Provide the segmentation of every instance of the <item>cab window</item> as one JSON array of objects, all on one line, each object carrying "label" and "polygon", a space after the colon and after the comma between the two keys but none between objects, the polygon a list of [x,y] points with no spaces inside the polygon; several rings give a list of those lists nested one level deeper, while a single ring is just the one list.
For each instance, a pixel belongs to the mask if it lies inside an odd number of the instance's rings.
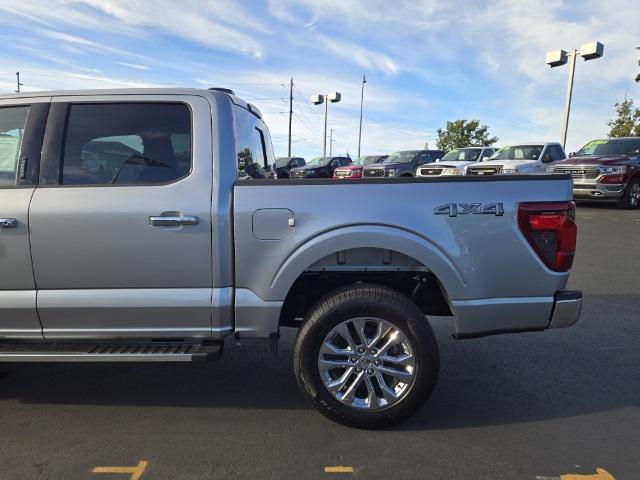
[{"label": "cab window", "polygon": [[4,107],[0,108],[0,187],[16,185],[16,174],[21,145],[25,126],[29,108],[28,106],[20,106],[18,107]]},{"label": "cab window", "polygon": [[68,116],[62,161],[61,185],[134,185],[170,183],[188,175],[191,169],[191,116],[188,107],[182,104],[142,103],[104,104],[71,104]]}]

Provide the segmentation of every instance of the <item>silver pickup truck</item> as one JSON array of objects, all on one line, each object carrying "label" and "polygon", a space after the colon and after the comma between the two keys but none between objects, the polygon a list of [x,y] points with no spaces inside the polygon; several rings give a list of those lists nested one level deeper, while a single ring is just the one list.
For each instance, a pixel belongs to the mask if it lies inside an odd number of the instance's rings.
[{"label": "silver pickup truck", "polygon": [[455,338],[566,327],[578,321],[582,293],[564,290],[574,255],[576,236],[571,178],[562,175],[336,180],[329,179],[277,180],[251,175],[274,162],[269,132],[258,110],[225,89],[140,89],[134,90],[47,92],[0,96],[0,362],[189,361],[216,359],[221,354],[225,338],[260,338],[275,343],[283,326],[299,328],[294,351],[294,372],[303,392],[326,416],[348,425],[370,428],[389,426],[418,410],[434,389],[439,365],[438,346],[426,315],[451,316]]}]

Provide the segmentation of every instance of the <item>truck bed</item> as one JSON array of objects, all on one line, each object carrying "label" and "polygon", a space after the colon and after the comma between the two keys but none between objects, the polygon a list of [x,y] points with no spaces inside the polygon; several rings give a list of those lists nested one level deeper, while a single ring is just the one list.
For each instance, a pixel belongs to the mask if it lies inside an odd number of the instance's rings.
[{"label": "truck bed", "polygon": [[[234,221],[236,293],[236,330],[264,337],[277,331],[279,312],[292,285],[305,272],[359,267],[362,271],[412,269],[428,271],[436,277],[455,316],[454,335],[471,336],[492,332],[543,329],[548,327],[555,293],[565,287],[569,273],[551,271],[539,259],[518,228],[517,209],[520,202],[570,201],[572,185],[570,177],[562,175],[537,175],[533,176],[512,176],[351,180],[258,180],[237,182],[234,188],[233,217]],[[450,204],[482,204],[478,207],[458,207],[455,216],[451,216]],[[375,252],[383,252],[380,262]],[[394,259],[385,262],[384,255]]]}]

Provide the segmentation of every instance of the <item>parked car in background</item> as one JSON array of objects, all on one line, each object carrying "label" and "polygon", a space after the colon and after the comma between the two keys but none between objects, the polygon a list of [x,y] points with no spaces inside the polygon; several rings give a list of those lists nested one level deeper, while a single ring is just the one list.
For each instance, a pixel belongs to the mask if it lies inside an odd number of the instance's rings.
[{"label": "parked car in background", "polygon": [[418,168],[416,176],[464,175],[467,169],[465,168],[478,162],[488,160],[498,149],[495,147],[467,147],[465,148],[457,148],[450,151],[441,159],[435,163],[422,168]]},{"label": "parked car in background", "polygon": [[377,164],[364,167],[362,176],[366,178],[395,177],[410,177],[415,176],[417,168],[423,165],[432,163],[444,156],[444,151],[440,150],[410,150],[395,152],[389,155],[384,161]]},{"label": "parked car in background", "polygon": [[557,162],[565,159],[566,157],[564,150],[559,142],[532,142],[530,143],[523,143],[502,147],[487,161],[480,164],[467,167],[467,175],[521,174],[525,174],[545,172]]},{"label": "parked car in background", "polygon": [[385,160],[389,155],[372,155],[358,158],[355,162],[350,165],[337,168],[334,172],[333,178],[361,178],[364,166],[379,163]]},{"label": "parked car in background", "polygon": [[302,167],[306,165],[305,159],[301,157],[278,157],[274,165],[274,169],[278,178],[290,178],[290,169],[295,168]]},{"label": "parked car in background", "polygon": [[573,195],[575,200],[596,200],[615,201],[621,209],[636,209],[640,207],[640,137],[626,137],[597,140],[589,142],[576,153],[571,155],[569,159],[557,163],[549,170],[555,173],[570,174],[573,178]]},{"label": "parked car in background", "polygon": [[334,173],[335,169],[342,166],[346,166],[351,164],[351,159],[347,157],[316,157],[308,162],[305,166],[297,168],[292,168],[290,171],[290,178],[332,178]]}]

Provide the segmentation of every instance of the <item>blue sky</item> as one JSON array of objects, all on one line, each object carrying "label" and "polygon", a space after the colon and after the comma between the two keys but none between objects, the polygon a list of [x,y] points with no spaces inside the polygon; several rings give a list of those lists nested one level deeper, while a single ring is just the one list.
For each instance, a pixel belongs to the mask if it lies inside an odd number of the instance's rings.
[{"label": "blue sky", "polygon": [[640,100],[640,85],[633,83],[638,67],[640,39],[636,36],[640,4],[626,0],[565,2],[553,0],[443,1],[439,0],[387,1],[383,0],[217,1],[121,0],[0,0],[0,41],[0,92],[15,89],[15,71],[20,70],[24,90],[161,86],[229,86],[262,110],[272,133],[276,155],[286,155],[288,78],[294,77],[293,153],[309,157],[322,153],[322,108],[310,104],[311,94],[340,90],[344,101],[330,105],[329,127],[335,129],[334,153],[356,154],[361,77],[367,75],[362,153],[370,154],[435,145],[436,129],[457,118],[479,118],[503,144],[536,140],[559,140],[567,67],[550,69],[543,63],[547,50],[568,49],[596,39],[605,44],[605,57],[595,61],[578,61],[567,150],[574,150],[592,138],[604,136],[616,101],[628,96]]}]

